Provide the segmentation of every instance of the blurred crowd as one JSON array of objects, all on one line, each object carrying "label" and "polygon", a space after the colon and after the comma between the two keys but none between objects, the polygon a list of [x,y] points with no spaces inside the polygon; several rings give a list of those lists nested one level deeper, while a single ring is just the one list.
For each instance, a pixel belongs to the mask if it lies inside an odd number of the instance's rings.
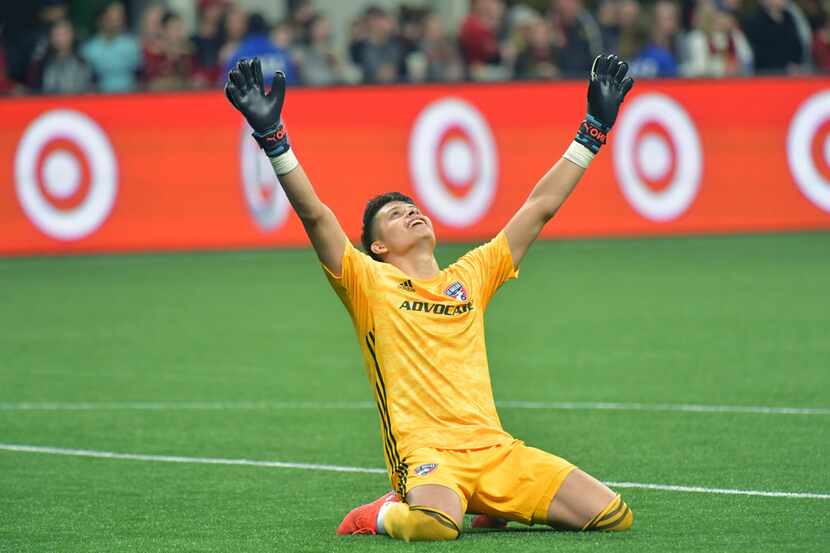
[{"label": "blurred crowd", "polygon": [[427,8],[404,4],[393,12],[378,6],[369,6],[349,25],[346,48],[335,45],[332,23],[312,0],[289,0],[288,18],[272,22],[259,13],[242,10],[233,0],[198,0],[196,28],[188,29],[181,16],[161,2],[147,6],[136,22],[129,23],[124,5],[118,1],[106,2],[95,15],[92,28],[80,28],[71,21],[67,0],[42,0],[30,26],[0,27],[0,93],[40,93],[127,92],[139,90],[193,89],[222,86],[227,70],[241,57],[259,56],[266,74],[282,69],[289,83],[311,86],[367,83],[523,80],[584,77],[595,54],[612,51],[631,61],[631,73],[642,78],[681,77],[713,77],[830,72],[830,0],[756,0],[750,5],[741,0],[599,0],[591,5],[581,0],[520,1],[470,0],[469,13],[452,29],[440,15]]}]

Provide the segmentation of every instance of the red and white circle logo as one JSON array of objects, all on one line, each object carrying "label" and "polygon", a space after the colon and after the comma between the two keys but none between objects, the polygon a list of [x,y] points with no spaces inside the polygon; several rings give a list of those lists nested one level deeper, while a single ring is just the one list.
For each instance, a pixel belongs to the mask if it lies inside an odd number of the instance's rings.
[{"label": "red and white circle logo", "polygon": [[668,96],[657,93],[639,95],[623,112],[615,127],[615,136],[613,142],[613,156],[615,171],[624,196],[636,211],[650,220],[661,222],[671,221],[685,212],[693,202],[698,192],[702,173],[702,150],[696,128],[684,108]]},{"label": "red and white circle logo", "polygon": [[466,227],[479,221],[487,212],[495,194],[498,175],[498,158],[491,130],[484,116],[471,104],[456,98],[444,98],[430,104],[417,116],[409,140],[409,160],[410,172],[419,200],[444,224],[455,227]]},{"label": "red and white circle logo", "polygon": [[830,212],[830,90],[816,94],[805,101],[796,113],[790,125],[787,141],[788,161],[791,172],[801,192],[813,203],[821,209]]},{"label": "red and white circle logo", "polygon": [[251,136],[252,129],[247,124],[243,124],[240,146],[241,174],[244,194],[248,208],[258,227],[263,231],[272,231],[280,227],[284,222],[289,210],[290,204],[276,177],[269,159]]},{"label": "red and white circle logo", "polygon": [[105,131],[87,115],[72,110],[60,109],[47,112],[35,119],[24,132],[15,156],[15,170],[16,192],[24,212],[37,228],[52,238],[69,241],[79,239],[92,233],[106,220],[114,205],[117,194],[118,170],[116,157]]}]

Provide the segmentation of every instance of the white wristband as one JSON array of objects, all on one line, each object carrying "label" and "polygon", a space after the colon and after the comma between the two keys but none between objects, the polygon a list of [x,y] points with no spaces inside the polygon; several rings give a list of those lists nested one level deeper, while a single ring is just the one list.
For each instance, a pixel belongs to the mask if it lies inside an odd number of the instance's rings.
[{"label": "white wristband", "polygon": [[586,169],[594,157],[596,155],[583,145],[575,141],[573,141],[562,157],[585,169]]},{"label": "white wristband", "polygon": [[294,154],[292,149],[290,149],[278,156],[270,159],[272,165],[275,173],[278,177],[284,175],[292,171],[299,165],[299,161]]}]

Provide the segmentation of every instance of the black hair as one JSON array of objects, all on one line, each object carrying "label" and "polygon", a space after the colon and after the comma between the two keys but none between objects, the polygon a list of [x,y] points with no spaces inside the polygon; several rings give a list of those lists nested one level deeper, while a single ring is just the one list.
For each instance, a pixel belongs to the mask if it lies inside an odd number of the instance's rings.
[{"label": "black hair", "polygon": [[370,18],[373,17],[386,16],[387,12],[384,8],[378,5],[374,4],[367,7],[364,13],[366,17]]},{"label": "black hair", "polygon": [[367,203],[363,216],[363,226],[361,240],[364,250],[369,256],[378,261],[383,260],[371,250],[371,245],[374,241],[373,223],[376,215],[380,209],[390,202],[399,201],[415,205],[415,203],[413,199],[399,192],[389,192],[371,198]]},{"label": "black hair", "polygon": [[177,12],[171,10],[167,10],[163,15],[161,20],[162,26],[166,27],[170,22],[176,20],[180,20],[181,18]]},{"label": "black hair", "polygon": [[258,12],[251,13],[248,18],[248,27],[247,36],[268,34],[270,30],[270,26],[264,16]]},{"label": "black hair", "polygon": [[120,5],[124,10],[126,20],[127,12],[126,7],[122,0],[110,0],[104,2],[98,6],[97,10],[94,11],[94,18],[96,22],[100,22],[100,21],[113,5]]}]

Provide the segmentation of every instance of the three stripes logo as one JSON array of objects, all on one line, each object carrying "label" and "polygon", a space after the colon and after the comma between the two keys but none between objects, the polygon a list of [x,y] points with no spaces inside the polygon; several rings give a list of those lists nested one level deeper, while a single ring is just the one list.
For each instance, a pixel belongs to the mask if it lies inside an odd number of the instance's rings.
[{"label": "three stripes logo", "polygon": [[398,287],[403,290],[407,292],[411,292],[414,293],[415,291],[414,287],[412,284],[411,280],[404,280],[404,281],[400,283]]}]

